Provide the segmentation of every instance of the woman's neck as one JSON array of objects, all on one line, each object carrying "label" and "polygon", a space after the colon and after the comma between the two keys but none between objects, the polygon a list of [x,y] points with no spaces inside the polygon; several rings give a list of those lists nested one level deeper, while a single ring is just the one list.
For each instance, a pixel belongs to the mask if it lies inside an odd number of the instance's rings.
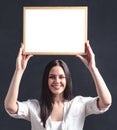
[{"label": "woman's neck", "polygon": [[54,104],[57,104],[65,102],[64,101],[63,95],[57,95],[55,96],[54,97]]}]

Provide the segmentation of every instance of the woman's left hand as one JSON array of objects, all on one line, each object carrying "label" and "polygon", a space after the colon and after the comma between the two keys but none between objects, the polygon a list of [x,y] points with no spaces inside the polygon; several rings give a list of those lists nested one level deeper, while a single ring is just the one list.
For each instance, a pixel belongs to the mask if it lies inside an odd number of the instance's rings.
[{"label": "woman's left hand", "polygon": [[89,42],[88,40],[85,44],[85,49],[86,57],[83,56],[78,54],[79,55],[75,55],[79,58],[80,58],[81,61],[85,64],[88,69],[92,69],[91,68],[96,66],[95,63],[96,65],[95,60],[95,56],[91,47],[89,43]]},{"label": "woman's left hand", "polygon": [[86,58],[80,55],[75,55],[80,58],[83,63],[84,63],[91,73],[92,76],[96,87],[97,92],[99,99],[98,101],[97,99],[97,104],[99,109],[102,110],[100,109],[104,109],[110,106],[112,102],[112,98],[110,93],[103,78],[100,73],[95,64],[96,64],[95,61],[95,56],[89,43],[88,41],[85,45],[85,51],[87,55],[87,57]]}]

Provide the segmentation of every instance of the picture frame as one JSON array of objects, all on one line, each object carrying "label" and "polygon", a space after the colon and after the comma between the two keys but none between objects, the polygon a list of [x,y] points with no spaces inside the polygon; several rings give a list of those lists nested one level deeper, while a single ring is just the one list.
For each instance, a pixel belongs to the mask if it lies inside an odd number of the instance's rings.
[{"label": "picture frame", "polygon": [[86,6],[70,6],[68,7],[64,6],[60,7],[56,6],[52,7],[40,7],[36,6],[38,7],[23,7],[23,36],[24,50],[24,54],[43,55],[68,55],[85,54],[85,43],[87,40],[87,25],[88,17],[87,19],[88,11],[87,13],[88,7]]}]

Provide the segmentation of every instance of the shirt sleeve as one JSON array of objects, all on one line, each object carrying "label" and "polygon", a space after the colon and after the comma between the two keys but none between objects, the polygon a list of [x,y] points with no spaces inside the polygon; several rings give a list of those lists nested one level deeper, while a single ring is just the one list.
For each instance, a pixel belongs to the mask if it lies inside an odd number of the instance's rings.
[{"label": "shirt sleeve", "polygon": [[18,112],[14,114],[13,114],[6,110],[9,115],[14,118],[24,119],[30,121],[30,107],[31,107],[33,102],[30,101],[32,100],[26,100],[28,101],[19,102],[18,100],[17,104],[18,102]]},{"label": "shirt sleeve", "polygon": [[109,108],[111,106],[106,107],[108,108],[102,109],[100,110],[97,105],[97,101],[99,97],[89,97],[85,98],[85,110],[86,116],[93,114],[100,114],[106,112]]}]

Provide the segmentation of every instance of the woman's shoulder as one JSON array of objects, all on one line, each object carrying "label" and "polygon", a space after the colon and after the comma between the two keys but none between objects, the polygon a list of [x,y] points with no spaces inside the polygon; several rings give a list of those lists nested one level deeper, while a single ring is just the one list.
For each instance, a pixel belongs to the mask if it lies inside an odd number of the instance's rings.
[{"label": "woman's shoulder", "polygon": [[81,95],[73,97],[71,101],[69,102],[75,102],[84,103],[91,100],[96,98],[97,97],[86,96],[82,96]]},{"label": "woman's shoulder", "polygon": [[39,100],[35,99],[28,99],[27,101],[31,103],[39,103]]},{"label": "woman's shoulder", "polygon": [[30,107],[34,107],[35,108],[39,107],[39,100],[35,99],[27,99],[29,100],[25,101],[28,105]]}]

